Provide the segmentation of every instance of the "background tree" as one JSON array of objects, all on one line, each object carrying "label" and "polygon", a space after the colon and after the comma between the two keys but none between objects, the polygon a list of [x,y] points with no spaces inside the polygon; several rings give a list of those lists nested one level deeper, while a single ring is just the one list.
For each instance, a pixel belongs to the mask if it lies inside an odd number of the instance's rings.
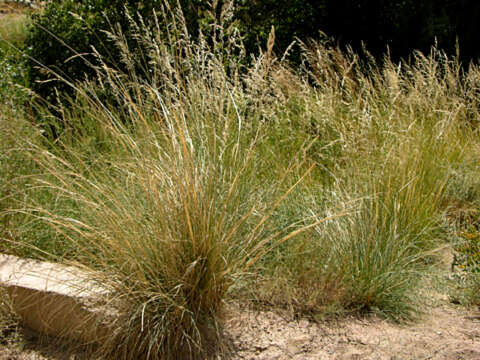
[{"label": "background tree", "polygon": [[461,56],[465,61],[478,60],[480,56],[480,50],[478,38],[480,34],[480,2],[476,0],[458,0],[454,1],[450,1],[450,7],[449,7],[452,25],[455,27],[458,38]]},{"label": "background tree", "polygon": [[394,60],[408,57],[414,49],[427,52],[434,43],[452,54],[455,50],[456,35],[461,36],[460,44],[466,59],[475,56],[474,35],[477,31],[477,19],[480,14],[480,3],[473,0],[353,0],[273,0],[257,1],[238,0],[238,16],[244,28],[248,47],[252,51],[260,44],[265,44],[272,24],[276,27],[276,49],[281,52],[297,37],[304,40],[308,38],[317,38],[320,30],[336,40],[343,46],[350,45],[356,50],[360,50],[363,42],[374,56],[381,58],[388,49]]}]

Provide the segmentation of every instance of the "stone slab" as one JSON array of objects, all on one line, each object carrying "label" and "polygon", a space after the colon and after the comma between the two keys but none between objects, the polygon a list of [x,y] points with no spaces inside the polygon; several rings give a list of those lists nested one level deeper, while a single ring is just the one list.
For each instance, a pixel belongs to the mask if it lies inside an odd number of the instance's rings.
[{"label": "stone slab", "polygon": [[93,283],[89,278],[88,273],[75,267],[70,267],[52,263],[29,259],[24,259],[9,255],[0,254],[0,286],[6,290],[13,309],[22,319],[26,325],[41,333],[53,336],[68,338],[85,343],[93,343],[101,341],[101,339],[109,334],[109,329],[106,323],[107,314],[111,313],[104,301],[108,291]]}]

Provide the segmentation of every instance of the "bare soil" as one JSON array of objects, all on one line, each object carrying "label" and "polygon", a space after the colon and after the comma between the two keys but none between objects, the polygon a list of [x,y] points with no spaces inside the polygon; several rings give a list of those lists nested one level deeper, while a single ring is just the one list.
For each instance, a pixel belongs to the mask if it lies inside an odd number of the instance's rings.
[{"label": "bare soil", "polygon": [[[449,296],[448,279],[452,278],[451,266],[453,259],[452,249],[447,247],[439,255],[438,272],[424,279],[418,294],[421,304],[419,316],[412,322],[399,324],[373,315],[361,317],[349,316],[327,321],[310,321],[306,319],[295,320],[287,314],[283,315],[279,312],[250,310],[231,303],[226,306],[225,335],[231,351],[229,355],[217,356],[215,360],[314,360],[328,359],[335,360],[429,360],[480,360],[480,308],[469,309],[452,303]],[[64,346],[56,340],[40,339],[38,335],[15,324],[15,322],[2,320],[0,315],[0,360],[89,360],[89,355]],[[14,326],[6,327],[1,325],[10,323]]]},{"label": "bare soil", "polygon": [[[293,320],[274,312],[266,311],[241,310],[230,306],[225,332],[231,343],[232,353],[227,357],[218,356],[217,359],[241,360],[277,360],[296,359],[301,360],[336,359],[349,360],[362,359],[375,360],[426,359],[445,360],[480,360],[480,311],[473,311],[443,301],[412,323],[398,324],[373,316],[364,318],[349,317],[334,321],[316,322],[305,320]],[[21,341],[0,345],[0,360],[40,360],[89,359],[87,355],[66,348],[60,349],[57,343],[40,342],[34,333],[22,329]]]},{"label": "bare soil", "polygon": [[300,359],[304,360],[315,359],[339,359],[352,360],[356,359],[395,360],[405,359],[480,360],[480,312],[472,312],[446,305],[435,308],[415,323],[401,325],[373,317],[361,319],[357,318],[349,318],[327,323],[313,323],[306,320],[290,321],[270,312],[245,312],[236,314],[229,322],[229,332],[233,339],[235,351],[233,359]]},{"label": "bare soil", "polygon": [[480,360],[480,308],[468,309],[462,306],[453,304],[449,295],[451,291],[453,252],[449,245],[439,251],[437,272],[424,279],[418,293],[420,303],[419,314],[415,321],[399,324],[376,316],[358,317],[350,316],[334,321],[314,322],[306,320],[294,320],[287,316],[283,317],[277,313],[240,310],[236,311],[232,309],[230,317],[227,322],[227,332],[233,344],[233,360],[260,360],[284,360],[288,359],[315,360],[327,359],[336,360],[425,360],[429,359],[440,360]]}]

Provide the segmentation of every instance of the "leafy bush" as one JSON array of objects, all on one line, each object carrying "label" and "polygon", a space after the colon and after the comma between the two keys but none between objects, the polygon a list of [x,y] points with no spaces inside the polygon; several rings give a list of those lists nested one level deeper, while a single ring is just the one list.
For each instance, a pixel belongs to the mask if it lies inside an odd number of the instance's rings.
[{"label": "leafy bush", "polygon": [[[132,14],[138,10],[140,14],[145,15],[152,12],[154,7],[160,5],[159,0],[144,1],[132,0],[126,2],[120,1],[88,0],[80,1],[66,0],[68,1],[54,0],[49,3],[43,12],[32,16],[33,25],[28,34],[26,41],[26,51],[30,58],[28,62],[28,68],[33,90],[49,102],[53,102],[57,92],[72,94],[71,83],[94,75],[94,70],[90,64],[98,64],[93,54],[93,47],[106,58],[110,66],[115,64],[119,58],[119,53],[115,46],[108,38],[106,31],[111,30],[111,24],[119,24],[120,28],[125,29],[127,24],[126,10],[130,10]],[[59,80],[52,72],[65,79],[65,83]]]},{"label": "leafy bush", "polygon": [[[26,40],[26,51],[29,57],[28,68],[32,89],[39,95],[50,103],[55,103],[57,94],[73,96],[73,86],[76,82],[95,76],[94,66],[100,65],[96,53],[102,57],[102,61],[108,66],[126,72],[131,71],[131,62],[123,57],[121,49],[110,37],[110,32],[121,32],[127,41],[128,52],[138,57],[139,61],[135,63],[135,73],[140,76],[148,76],[148,64],[143,63],[146,47],[131,34],[131,23],[137,23],[150,28],[158,21],[164,30],[173,19],[164,17],[163,8],[177,7],[177,0],[116,0],[112,1],[100,0],[52,0],[43,12],[32,16],[33,23]],[[199,18],[207,7],[204,1],[190,1],[180,0],[189,33],[196,34],[199,26]],[[165,32],[157,35],[167,36]]]},{"label": "leafy bush", "polygon": [[480,234],[476,228],[471,228],[466,231],[457,233],[462,240],[455,246],[454,260],[452,265],[457,271],[453,275],[452,279],[454,283],[450,292],[450,296],[453,302],[457,302],[464,305],[471,306],[480,306]]},{"label": "leafy bush", "polygon": [[468,231],[458,233],[463,240],[455,249],[457,253],[455,256],[454,266],[455,265],[459,266],[464,271],[476,273],[480,273],[480,233],[477,229],[473,228]]}]

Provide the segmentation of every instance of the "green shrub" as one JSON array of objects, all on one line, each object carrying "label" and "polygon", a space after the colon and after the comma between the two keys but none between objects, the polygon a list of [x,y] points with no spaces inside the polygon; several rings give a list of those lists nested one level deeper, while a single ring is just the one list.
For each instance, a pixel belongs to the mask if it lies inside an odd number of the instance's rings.
[{"label": "green shrub", "polygon": [[[411,52],[416,49],[427,51],[436,39],[442,47],[452,50],[455,46],[455,16],[465,10],[454,0],[450,0],[441,4],[432,0],[417,1],[413,0],[402,0],[382,1],[368,0],[270,0],[256,1],[238,0],[238,17],[245,29],[246,40],[249,48],[255,50],[259,43],[265,43],[271,26],[275,26],[277,33],[276,50],[283,52],[296,37],[305,42],[309,38],[318,39],[320,30],[346,46],[351,45],[357,50],[362,49],[362,42],[378,58],[382,58],[389,46],[389,52],[397,59],[410,56]],[[465,42],[465,46],[471,45]]]},{"label": "green shrub", "polygon": [[[166,30],[168,24],[176,20],[172,18],[176,11],[177,1],[169,0],[116,0],[112,1],[100,0],[54,0],[49,2],[44,11],[32,16],[33,23],[26,40],[26,52],[29,56],[28,69],[32,89],[49,103],[56,103],[57,94],[70,96],[74,94],[73,87],[75,83],[95,76],[94,66],[100,65],[96,52],[100,55],[104,64],[122,72],[131,72],[134,65],[136,76],[149,77],[149,66],[145,61],[146,46],[131,33],[133,23],[141,24],[150,30],[158,20],[164,32],[156,35],[168,37]],[[207,7],[204,1],[180,1],[184,14],[185,24],[191,34],[198,33],[199,18]],[[127,49],[122,49],[111,37],[111,32],[120,32],[125,37]],[[134,64],[123,56],[126,52],[136,57]],[[168,16],[161,9],[173,7]]]},{"label": "green shrub", "polygon": [[[95,90],[84,84],[75,104],[65,114],[66,124],[83,123],[84,132],[80,134],[64,131],[57,141],[64,148],[47,151],[40,147],[29,149],[32,157],[44,170],[36,179],[38,185],[57,195],[56,201],[70,200],[71,209],[57,208],[52,211],[47,201],[29,211],[33,219],[50,225],[65,236],[65,241],[75,250],[74,259],[86,266],[102,272],[98,280],[113,290],[112,294],[121,316],[112,327],[116,330],[105,339],[100,339],[104,358],[121,359],[189,359],[204,358],[213,340],[221,344],[221,310],[228,293],[263,256],[290,231],[287,223],[279,234],[268,234],[270,216],[296,185],[284,191],[283,184],[292,171],[283,169],[284,177],[257,180],[264,161],[258,149],[264,140],[261,122],[255,117],[250,124],[240,115],[235,98],[239,95],[238,83],[227,77],[219,59],[207,50],[185,40],[188,50],[198,55],[189,63],[191,76],[182,77],[185,66],[157,43],[162,52],[150,59],[152,66],[161,73],[166,62],[173,65],[162,79],[168,90],[164,92],[156,84],[140,83],[133,77],[120,77],[112,69],[105,69],[100,78],[113,89],[121,107],[109,108],[95,97]],[[95,146],[81,146],[94,136],[108,144],[108,149],[94,153]],[[131,120],[126,127],[120,120],[128,116]],[[289,169],[297,168],[295,156]],[[36,189],[29,194],[36,196]]]},{"label": "green shrub", "polygon": [[[121,28],[125,28],[127,20],[125,14],[126,9],[143,8],[144,14],[152,8],[159,1],[109,1],[97,0],[75,1],[70,0],[64,1],[55,0],[49,3],[43,12],[32,16],[33,26],[26,37],[26,51],[29,57],[28,68],[33,90],[49,102],[53,102],[56,96],[56,92],[72,94],[71,84],[67,83],[82,80],[95,74],[91,64],[97,64],[92,47],[105,56],[111,66],[119,59],[119,53],[104,31],[112,30],[109,23],[114,24],[119,23]],[[66,81],[59,81],[58,76],[63,77]]]},{"label": "green shrub", "polygon": [[456,253],[455,258],[454,265],[459,266],[463,270],[469,272],[476,273],[480,273],[480,233],[473,225],[469,231],[459,232],[459,236],[461,237],[463,241],[455,247]]}]

